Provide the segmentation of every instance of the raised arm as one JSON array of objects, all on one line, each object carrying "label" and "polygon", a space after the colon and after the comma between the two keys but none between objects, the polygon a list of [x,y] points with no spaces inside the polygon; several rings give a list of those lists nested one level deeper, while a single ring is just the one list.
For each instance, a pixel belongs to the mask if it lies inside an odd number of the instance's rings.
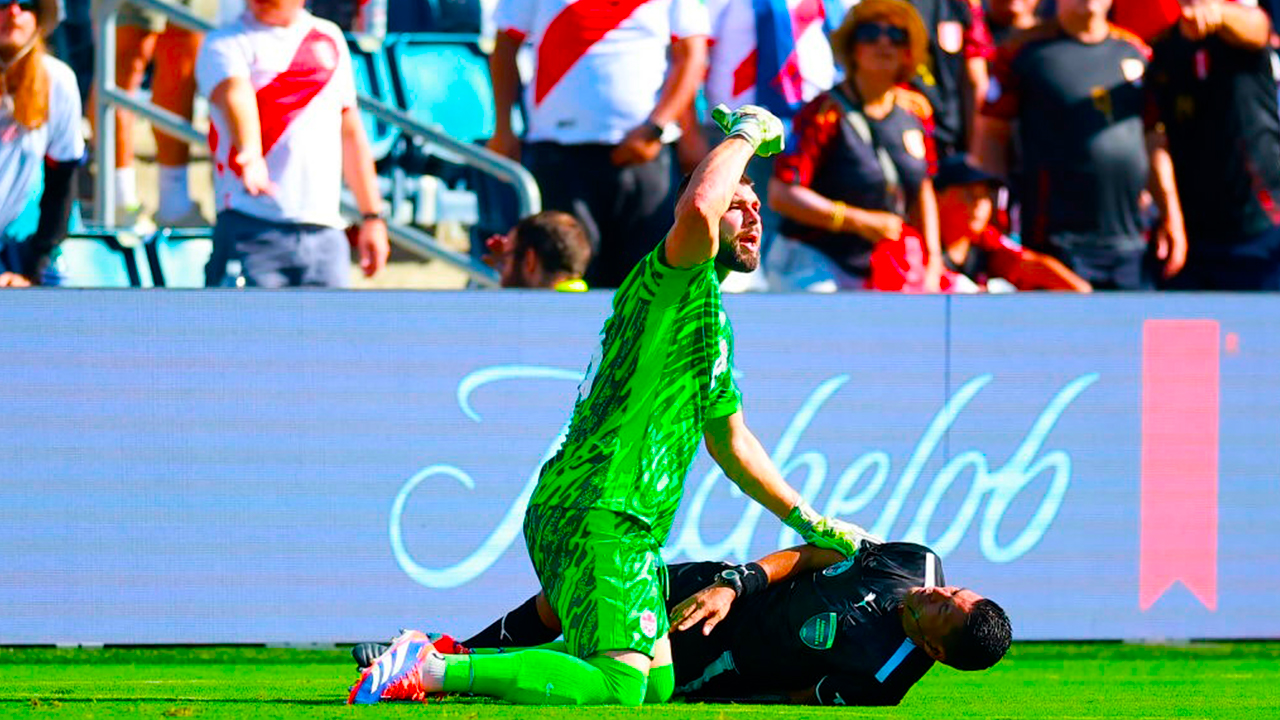
[{"label": "raised arm", "polygon": [[728,137],[702,160],[694,171],[688,188],[677,203],[675,223],[665,242],[665,258],[673,267],[692,267],[714,257],[718,250],[718,232],[720,219],[729,207],[747,165],[753,154],[768,156],[781,150],[783,129],[780,121],[764,108],[748,105],[731,112],[720,105],[712,114]]}]

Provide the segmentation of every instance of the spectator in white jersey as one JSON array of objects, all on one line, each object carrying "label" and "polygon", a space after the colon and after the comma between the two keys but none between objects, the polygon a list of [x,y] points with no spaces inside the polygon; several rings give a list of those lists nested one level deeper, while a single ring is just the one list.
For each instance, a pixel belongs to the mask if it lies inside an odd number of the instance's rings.
[{"label": "spectator in white jersey", "polygon": [[371,277],[385,265],[389,250],[383,204],[378,190],[372,156],[357,106],[352,66],[343,35],[334,23],[316,18],[303,8],[303,0],[248,0],[248,10],[238,20],[209,35],[197,60],[197,78],[201,92],[209,97],[211,108],[210,146],[214,163],[214,185],[218,212],[214,235],[214,250],[205,272],[208,286],[222,285],[229,265],[239,264],[245,285],[261,287],[311,286],[346,287],[350,282],[350,249],[339,210],[342,179],[352,189],[361,217],[355,243],[363,272]]},{"label": "spectator in white jersey", "polygon": [[72,205],[73,180],[85,148],[80,131],[81,103],[74,73],[64,63],[46,54],[42,34],[52,31],[57,21],[57,0],[0,0],[0,213],[0,287],[23,287],[35,284],[57,285],[58,275],[50,261],[58,244],[66,234]]},{"label": "spectator in white jersey", "polygon": [[[585,280],[595,287],[618,287],[631,269],[655,247],[668,228],[673,210],[673,154],[668,146],[680,137],[678,120],[692,102],[705,71],[708,16],[702,0],[654,0],[618,2],[611,0],[500,0],[495,12],[497,34],[491,62],[497,123],[489,148],[523,162],[540,184],[544,208],[573,213],[585,227],[595,252]],[[527,39],[534,49],[534,77],[524,92],[528,123],[523,147],[509,124],[519,84],[515,53]]]}]

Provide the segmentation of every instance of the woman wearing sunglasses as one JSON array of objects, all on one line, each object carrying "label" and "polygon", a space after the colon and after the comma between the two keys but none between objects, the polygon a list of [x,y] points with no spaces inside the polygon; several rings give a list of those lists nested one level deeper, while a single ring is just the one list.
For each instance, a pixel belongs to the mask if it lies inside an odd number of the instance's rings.
[{"label": "woman wearing sunglasses", "polygon": [[84,142],[80,130],[81,106],[75,75],[68,66],[46,54],[43,37],[57,25],[57,0],[0,0],[0,287],[23,287],[35,284],[57,284],[58,277],[49,263],[54,250],[66,233],[71,210],[74,173],[84,153]]},{"label": "woman wearing sunglasses", "polygon": [[920,251],[897,255],[917,258],[914,267],[904,269],[904,289],[938,291],[942,269],[936,200],[930,180],[935,164],[930,108],[924,97],[904,87],[927,57],[927,35],[918,12],[905,0],[864,0],[853,8],[830,37],[834,55],[847,71],[844,81],[807,104],[794,119],[791,143],[778,160],[768,190],[770,206],[784,218],[766,263],[771,289],[829,292],[867,288],[872,255],[877,243],[910,243]]}]

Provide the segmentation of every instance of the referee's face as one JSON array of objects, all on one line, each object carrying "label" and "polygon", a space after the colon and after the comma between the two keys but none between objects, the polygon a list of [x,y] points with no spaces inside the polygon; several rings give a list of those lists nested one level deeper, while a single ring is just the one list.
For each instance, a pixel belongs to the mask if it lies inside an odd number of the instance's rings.
[{"label": "referee's face", "polygon": [[951,635],[965,626],[970,610],[983,597],[970,590],[953,586],[927,588],[919,587],[912,589],[903,599],[903,623],[909,637],[921,642],[926,652],[936,660],[945,662],[947,640]]},{"label": "referee's face", "polygon": [[754,271],[758,267],[760,259],[760,245],[763,228],[760,213],[760,201],[753,188],[744,184],[739,184],[729,208],[720,220],[720,235],[717,263],[733,271],[746,273]]}]

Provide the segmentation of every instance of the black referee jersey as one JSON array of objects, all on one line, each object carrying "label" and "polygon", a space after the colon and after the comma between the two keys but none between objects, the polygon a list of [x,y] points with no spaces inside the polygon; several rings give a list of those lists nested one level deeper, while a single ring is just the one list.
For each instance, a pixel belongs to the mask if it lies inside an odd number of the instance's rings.
[{"label": "black referee jersey", "polygon": [[[706,637],[699,627],[671,634],[677,693],[688,698],[778,701],[788,692],[814,688],[821,705],[895,705],[935,662],[905,635],[899,613],[902,598],[912,587],[945,585],[940,559],[922,545],[895,542],[865,547],[855,557],[815,573],[804,575],[737,601],[728,616]],[[673,604],[710,584],[725,564],[711,562],[674,565],[670,568]]]}]

